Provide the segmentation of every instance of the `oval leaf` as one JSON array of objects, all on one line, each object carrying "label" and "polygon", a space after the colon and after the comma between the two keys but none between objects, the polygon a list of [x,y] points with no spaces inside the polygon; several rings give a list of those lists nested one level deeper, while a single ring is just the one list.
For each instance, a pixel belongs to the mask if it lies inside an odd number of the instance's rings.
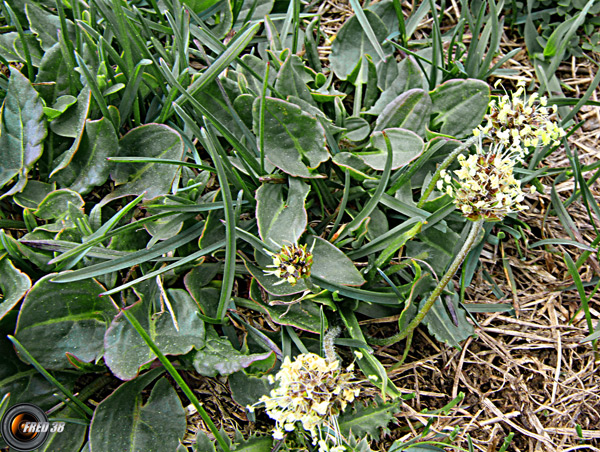
[{"label": "oval leaf", "polygon": [[186,430],[186,420],[185,413],[178,395],[166,378],[161,378],[154,386],[146,403],[142,402],[142,392],[164,369],[155,369],[132,381],[123,384],[97,406],[90,427],[90,452],[118,451],[123,452],[160,452],[176,450]]},{"label": "oval leaf", "polygon": [[[148,200],[169,192],[172,183],[178,170],[178,166],[155,163],[117,163],[110,174],[112,178],[119,187],[101,201],[102,205],[114,199],[129,195],[139,195],[145,192],[144,200]],[[119,141],[119,156],[157,158],[179,160],[183,158],[184,148],[182,138],[174,129],[162,124],[146,124],[132,130]]]},{"label": "oval leaf", "polygon": [[210,377],[214,377],[218,375],[228,375],[248,367],[255,362],[265,360],[274,352],[270,351],[268,352],[245,355],[235,349],[227,339],[219,337],[213,329],[208,329],[207,336],[206,346],[197,352],[193,362],[196,371],[202,375]]},{"label": "oval leaf", "polygon": [[473,129],[480,124],[487,110],[490,99],[490,87],[483,81],[471,79],[464,80],[450,80],[437,87],[430,95],[433,103],[432,114],[436,116],[430,126],[434,130],[439,128],[440,134],[461,138],[471,134]]},{"label": "oval leaf", "polygon": [[413,131],[422,137],[426,135],[426,127],[429,120],[429,116],[432,105],[431,99],[428,93],[421,89],[412,89],[399,95],[388,104],[377,119],[374,130],[380,131],[386,128],[402,128]]},{"label": "oval leaf", "polygon": [[[393,156],[392,165],[392,169],[397,169],[406,165],[421,155],[424,149],[424,142],[416,133],[405,129],[397,128],[384,129],[391,143]],[[382,132],[373,132],[371,139],[371,146],[368,150],[375,148],[376,152],[365,153],[356,155],[372,168],[380,171],[384,171],[387,155],[385,141]]]},{"label": "oval leaf", "polygon": [[56,274],[50,274],[39,280],[28,293],[21,308],[15,335],[18,340],[44,368],[52,370],[71,367],[65,353],[70,352],[82,361],[89,362],[97,360],[103,353],[103,339],[109,320],[115,313],[115,309],[110,298],[98,296],[105,290],[99,283],[92,279],[66,284],[55,284],[49,281]]},{"label": "oval leaf", "polygon": [[[305,112],[296,105],[276,98],[266,98],[264,105],[264,147],[265,157],[274,165],[283,171],[293,176],[309,178],[314,177],[320,177],[311,174],[310,170],[316,168],[321,163],[329,159],[329,154],[325,146],[325,130],[316,118]],[[253,126],[255,133],[259,136],[260,126],[260,107],[261,99],[257,98],[253,105]]]},{"label": "oval leaf", "polygon": [[[332,44],[330,60],[331,68],[340,79],[345,80],[355,71],[360,63],[363,56],[367,54],[371,56],[373,63],[377,64],[381,59],[356,16],[352,16],[341,28]],[[365,10],[365,16],[378,42],[383,42],[388,35],[388,31],[385,25],[377,15],[371,11]],[[384,51],[389,50],[389,44],[382,46]]]},{"label": "oval leaf", "polygon": [[13,178],[19,174],[19,183],[9,192],[4,194],[3,197],[21,191],[24,187],[27,181],[25,176],[42,154],[44,139],[47,133],[42,101],[39,95],[28,80],[16,69],[11,67],[7,93],[2,108],[0,118],[0,148],[2,152],[2,158],[0,162],[0,189]]},{"label": "oval leaf", "polygon": [[3,300],[0,304],[0,320],[20,301],[31,286],[31,281],[28,275],[15,268],[11,261],[8,258],[6,254],[0,261],[0,287],[2,291]]},{"label": "oval leaf", "polygon": [[361,274],[356,268],[351,260],[340,250],[336,246],[325,240],[319,237],[313,237],[307,240],[309,247],[313,247],[313,264],[311,268],[311,274],[330,282],[347,286],[361,286],[365,281]]},{"label": "oval leaf", "polygon": [[298,179],[290,178],[287,200],[284,200],[284,187],[280,184],[263,184],[256,192],[257,205],[256,214],[260,237],[269,245],[277,244],[281,246],[291,243],[296,243],[307,227],[307,213],[305,207],[305,200],[310,190],[310,186]]},{"label": "oval leaf", "polygon": [[[205,334],[204,323],[196,314],[198,309],[196,304],[184,290],[178,289],[170,289],[167,294],[178,323],[179,331],[175,327],[172,318],[167,310],[156,314],[152,308],[152,303],[146,298],[127,308],[138,320],[162,353],[166,355],[179,355],[187,353],[194,347],[199,349],[204,346],[204,338]],[[105,350],[104,359],[107,365],[116,376],[123,380],[128,380],[136,377],[141,366],[154,360],[156,356],[146,345],[144,341],[123,315],[119,313],[113,320],[104,337],[104,344]]]}]

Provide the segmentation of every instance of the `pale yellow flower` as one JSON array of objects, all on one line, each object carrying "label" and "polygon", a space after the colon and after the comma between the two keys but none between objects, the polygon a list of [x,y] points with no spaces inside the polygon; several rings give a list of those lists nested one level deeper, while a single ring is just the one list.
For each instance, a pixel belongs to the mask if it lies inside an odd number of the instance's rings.
[{"label": "pale yellow flower", "polygon": [[554,104],[550,109],[546,108],[547,100],[545,96],[540,97],[538,93],[532,93],[528,98],[525,92],[525,82],[518,82],[518,89],[510,95],[504,95],[497,101],[493,99],[490,103],[490,113],[485,116],[484,123],[472,131],[474,136],[486,135],[493,143],[502,143],[516,161],[522,162],[529,149],[541,145],[558,145],[560,139],[567,134],[558,124],[556,114],[557,108]]},{"label": "pale yellow flower", "polygon": [[502,152],[502,145],[496,145],[484,151],[481,141],[476,146],[476,153],[471,155],[467,158],[461,155],[457,159],[461,169],[453,171],[455,178],[448,183],[449,172],[441,171],[437,186],[440,191],[445,192],[453,198],[456,206],[460,209],[464,216],[472,220],[499,221],[508,214],[529,208],[522,204],[524,197],[520,182],[516,180],[513,173],[515,162],[514,155],[509,151]]}]

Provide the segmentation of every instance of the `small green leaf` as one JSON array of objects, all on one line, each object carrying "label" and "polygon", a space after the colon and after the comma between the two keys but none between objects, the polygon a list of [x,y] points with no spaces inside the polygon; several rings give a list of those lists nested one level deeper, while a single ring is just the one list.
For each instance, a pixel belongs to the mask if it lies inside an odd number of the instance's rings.
[{"label": "small green leaf", "polygon": [[[317,119],[304,111],[296,105],[279,99],[267,97],[264,104],[264,141],[265,157],[274,165],[290,175],[304,178],[319,177],[312,174],[310,170],[316,168],[321,163],[329,159],[329,154],[325,146],[325,130]],[[253,105],[253,128],[258,137],[260,129],[260,99],[256,98]]]},{"label": "small green leaf", "polygon": [[344,124],[347,130],[345,134],[346,138],[352,141],[361,141],[366,138],[367,138],[371,130],[369,123],[365,119],[358,117],[351,117],[347,118]]},{"label": "small green leaf", "polygon": [[15,203],[21,207],[35,210],[47,195],[56,190],[56,184],[54,183],[50,184],[34,180],[30,180],[22,192],[14,195],[13,199]]},{"label": "small green leaf", "polygon": [[79,76],[77,73],[69,71],[61,52],[60,44],[56,43],[50,49],[46,51],[41,61],[38,73],[35,80],[37,87],[39,93],[46,103],[46,105],[53,105],[60,96],[71,94],[71,86],[77,86]]},{"label": "small green leaf", "polygon": [[[331,68],[340,79],[345,80],[356,70],[362,59],[363,55],[367,54],[371,56],[373,63],[377,64],[382,59],[375,48],[372,44],[355,14],[346,22],[339,31],[332,45],[330,59]],[[371,11],[365,9],[364,13],[377,41],[382,42],[388,36],[388,31],[386,27],[379,17]],[[389,53],[389,44],[382,46],[384,53]]]},{"label": "small green leaf", "polygon": [[50,279],[56,274],[50,274],[37,281],[28,293],[21,308],[15,336],[21,343],[41,365],[50,370],[72,368],[64,353],[69,352],[86,362],[91,362],[101,358],[103,351],[103,339],[109,320],[116,313],[110,297],[98,297],[105,289],[94,280],[89,280],[61,285],[52,283]]},{"label": "small green leaf", "polygon": [[97,406],[90,428],[90,452],[116,451],[123,452],[162,452],[176,449],[186,430],[186,420],[185,413],[178,395],[166,378],[161,378],[154,386],[146,403],[143,403],[142,391],[150,384],[163,372],[163,367],[148,372],[132,381],[123,384]]},{"label": "small green leaf", "polygon": [[5,253],[0,259],[0,287],[2,290],[2,301],[0,304],[0,319],[2,319],[23,297],[31,287],[31,281],[28,275],[15,268]]},{"label": "small green leaf", "polygon": [[20,180],[10,191],[2,195],[2,197],[22,191],[27,182],[27,174],[42,154],[44,138],[48,135],[43,110],[43,104],[39,95],[28,80],[16,69],[11,67],[7,93],[1,110],[0,121],[0,149],[2,149],[2,158],[0,162],[0,188],[4,187],[11,179],[18,175]]},{"label": "small green leaf", "polygon": [[44,219],[57,219],[65,217],[68,213],[68,204],[70,203],[78,209],[82,209],[85,203],[79,194],[69,189],[60,189],[52,192],[44,198],[37,209],[34,213],[37,217]]},{"label": "small green leaf", "polygon": [[341,250],[331,243],[319,237],[310,237],[307,241],[308,247],[313,249],[313,264],[311,268],[311,275],[321,278],[331,283],[347,286],[361,286],[365,281],[361,274],[356,268],[353,263]]},{"label": "small green leaf", "polygon": [[[414,132],[400,128],[384,129],[391,143],[393,157],[391,169],[397,169],[406,165],[420,156],[424,149],[424,141]],[[376,170],[384,171],[387,157],[386,145],[382,132],[378,131],[372,134],[370,143],[372,147],[367,148],[367,152],[354,154],[363,160],[367,165]]]},{"label": "small green leaf", "polygon": [[305,207],[305,201],[311,187],[297,178],[289,178],[289,188],[286,201],[284,198],[284,188],[282,184],[265,183],[256,192],[257,205],[256,210],[256,215],[260,236],[264,242],[272,246],[276,244],[283,246],[287,244],[296,243],[307,227],[307,215]]},{"label": "small green leaf", "polygon": [[282,65],[277,75],[277,79],[275,85],[275,89],[280,92],[283,96],[294,96],[303,100],[316,107],[316,105],[306,84],[305,74],[305,69],[301,59],[296,55],[290,53]]},{"label": "small green leaf", "polygon": [[70,137],[75,138],[70,148],[54,160],[54,168],[50,174],[50,177],[67,167],[80,147],[81,142],[84,135],[86,120],[90,112],[91,102],[91,92],[86,86],[80,93],[77,99],[77,103],[75,107],[69,110],[63,115],[50,123],[53,132],[64,137]]},{"label": "small green leaf", "polygon": [[[148,200],[169,192],[178,169],[175,165],[163,165],[156,163],[118,163],[110,172],[111,177],[118,187],[101,201],[102,206],[112,200],[129,195],[139,195],[145,192],[144,200]],[[159,158],[180,160],[183,158],[184,148],[182,138],[175,130],[166,125],[160,124],[146,124],[129,131],[119,142],[119,156],[143,157]]]},{"label": "small green leaf", "polygon": [[[429,333],[433,335],[438,340],[458,349],[461,348],[460,343],[474,334],[474,329],[472,324],[468,322],[465,311],[458,306],[459,299],[458,294],[454,293],[451,295],[442,295],[446,300],[446,304],[451,303],[451,307],[444,306],[441,297],[437,299],[430,310],[424,318],[423,323],[427,325]],[[429,293],[424,293],[422,299],[423,301],[427,300]],[[448,312],[449,308],[455,314],[451,317]]]},{"label": "small green leaf", "polygon": [[85,127],[85,133],[79,149],[66,169],[61,174],[63,182],[67,176],[69,179],[69,188],[81,194],[88,194],[94,187],[103,185],[109,176],[110,164],[106,158],[118,152],[118,139],[117,134],[111,121],[105,117],[97,121],[87,120]]},{"label": "small green leaf", "polygon": [[[166,355],[181,355],[187,353],[193,348],[199,349],[204,346],[204,340],[205,334],[204,323],[196,314],[198,310],[197,305],[185,291],[180,289],[169,289],[166,295],[173,308],[173,314],[177,320],[179,330],[175,328],[173,320],[169,312],[165,311],[158,312],[154,307],[161,302],[157,300],[151,300],[148,296],[127,308],[131,314],[135,316],[162,353]],[[105,352],[104,357],[106,363],[115,376],[123,380],[129,380],[136,377],[141,366],[156,359],[156,355],[145,344],[143,340],[123,315],[119,314],[113,320],[104,337]],[[156,293],[154,298],[159,298],[160,294]]]},{"label": "small green leaf", "polygon": [[433,105],[431,113],[435,116],[431,124],[432,130],[439,128],[440,133],[458,138],[463,138],[471,134],[473,129],[480,124],[487,110],[490,99],[490,89],[486,82],[472,79],[464,80],[450,80],[437,87],[430,95]]},{"label": "small green leaf", "polygon": [[423,137],[425,136],[432,104],[429,94],[421,89],[413,89],[401,94],[391,101],[382,111],[375,124],[375,130],[379,131],[388,128],[403,128],[414,132]]},{"label": "small green leaf", "polygon": [[207,331],[206,346],[197,352],[194,359],[194,367],[198,373],[205,376],[212,377],[219,375],[228,375],[241,370],[251,365],[255,362],[264,360],[270,357],[273,352],[256,353],[247,355],[242,353],[235,349],[227,339],[219,337],[217,333],[212,328]]},{"label": "small green leaf", "polygon": [[351,177],[360,182],[364,181],[366,179],[374,180],[377,178],[366,173],[372,168],[365,164],[364,160],[357,156],[349,152],[340,152],[333,157],[333,162],[343,169],[347,169]]},{"label": "small green leaf", "polygon": [[385,432],[389,432],[388,426],[394,419],[394,414],[400,411],[398,403],[386,403],[377,397],[375,403],[371,403],[365,407],[359,402],[355,403],[356,409],[349,408],[339,416],[338,422],[342,434],[347,435],[351,432],[354,437],[361,437],[368,435],[374,439],[380,438],[380,428]]},{"label": "small green leaf", "polygon": [[228,377],[228,382],[234,401],[243,407],[257,403],[262,396],[270,393],[271,386],[264,377],[260,378],[248,375],[243,371],[239,371],[232,374]]},{"label": "small green leaf", "polygon": [[43,110],[48,119],[52,120],[58,117],[64,113],[69,107],[77,102],[77,98],[70,95],[65,95],[58,98],[52,107],[44,107]]}]

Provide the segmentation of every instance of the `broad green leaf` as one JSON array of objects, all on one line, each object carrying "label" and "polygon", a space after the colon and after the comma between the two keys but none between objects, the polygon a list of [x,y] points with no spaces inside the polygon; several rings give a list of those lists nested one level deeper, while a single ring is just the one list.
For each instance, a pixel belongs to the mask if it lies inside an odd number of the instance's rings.
[{"label": "broad green leaf", "polygon": [[243,407],[255,404],[262,396],[269,394],[272,387],[263,376],[262,378],[247,375],[244,371],[239,371],[232,374],[228,377],[228,382],[232,395],[234,401]]},{"label": "broad green leaf", "polygon": [[[81,423],[81,415],[68,406],[59,411],[53,412],[49,418],[50,424],[55,419],[65,423],[63,432],[51,432],[41,448],[36,449],[36,452],[53,452],[57,451],[64,452],[80,452],[87,435],[87,425]],[[71,423],[67,420],[73,420]]]},{"label": "broad green leaf", "polygon": [[25,62],[24,58],[17,52],[15,46],[16,42],[20,39],[18,32],[10,32],[6,33],[0,34],[0,56],[8,62]]},{"label": "broad green leaf", "polygon": [[432,107],[432,103],[428,93],[420,89],[411,89],[392,100],[381,112],[376,121],[374,130],[379,131],[389,128],[401,128],[415,132],[420,136],[424,137],[426,133],[426,127],[429,122],[429,115]]},{"label": "broad green leaf", "polygon": [[194,358],[194,367],[199,374],[210,377],[215,377],[218,375],[229,375],[250,366],[255,362],[265,360],[273,353],[272,351],[261,353],[250,354],[246,355],[235,349],[227,339],[221,337],[211,328],[207,330],[205,347],[198,351]]},{"label": "broad green leaf", "polygon": [[90,110],[91,100],[91,91],[87,88],[83,88],[78,96],[76,106],[69,109],[66,113],[50,123],[50,127],[53,132],[60,136],[70,138],[77,138],[81,133]]},{"label": "broad green leaf", "polygon": [[[376,50],[372,45],[358,19],[356,16],[352,16],[342,27],[339,31],[332,45],[330,60],[331,67],[338,78],[345,80],[356,70],[362,59],[365,54],[371,56],[373,63],[377,64],[381,59]],[[377,15],[371,11],[365,10],[365,16],[373,31],[378,42],[383,42],[388,35],[388,31],[385,25]],[[385,53],[389,53],[389,43],[382,46]]]},{"label": "broad green leaf", "polygon": [[85,203],[78,193],[68,189],[60,189],[52,192],[45,197],[39,205],[37,210],[34,212],[37,217],[44,219],[57,219],[65,217],[68,213],[68,204],[70,203],[79,209],[82,209]]},{"label": "broad green leaf", "polygon": [[215,11],[211,18],[207,19],[205,23],[212,26],[210,30],[211,32],[216,38],[221,39],[225,38],[230,31],[233,24],[233,19],[232,6],[233,0],[225,0],[220,2],[219,2]]},{"label": "broad green leaf", "polygon": [[[250,294],[251,300],[235,298],[236,305],[242,306],[268,315],[276,324],[292,326],[299,329],[316,333],[320,333],[321,323],[321,317],[320,308],[318,304],[310,300],[305,299],[301,300],[290,296],[280,295],[270,295],[268,301],[265,301],[262,294],[257,280],[251,282],[250,289]],[[295,287],[302,283],[302,279]]]},{"label": "broad green leaf", "polygon": [[64,137],[70,137],[75,138],[70,148],[53,161],[54,168],[50,175],[50,177],[67,167],[72,160],[79,148],[84,135],[86,120],[90,112],[91,102],[91,91],[85,86],[78,96],[76,106],[70,109],[63,115],[50,123],[53,132]]},{"label": "broad green leaf", "polygon": [[[392,169],[397,169],[406,165],[421,155],[424,149],[424,141],[414,132],[400,128],[390,128],[385,130],[391,144],[393,157],[392,164]],[[379,131],[372,133],[370,143],[371,147],[367,148],[366,152],[354,154],[359,158],[367,165],[376,170],[381,171],[385,169],[387,154],[385,142],[382,132]]]},{"label": "broad green leaf", "polygon": [[[57,388],[49,382],[32,367],[23,363],[17,356],[11,342],[5,336],[12,333],[13,322],[5,322],[8,316],[3,319],[3,323],[10,323],[10,326],[5,325],[1,328],[0,343],[0,356],[2,356],[2,365],[0,365],[0,399],[10,392],[10,401],[11,405],[19,403],[33,403],[45,410],[55,405],[60,401],[55,395]],[[72,373],[60,372],[54,372],[53,374],[57,380],[71,390],[76,380],[76,375]]]},{"label": "broad green leaf", "polygon": [[15,268],[6,254],[0,258],[0,287],[2,291],[2,300],[0,304],[0,319],[2,319],[23,297],[31,287],[31,281],[28,275]]},{"label": "broad green leaf", "polygon": [[219,2],[219,0],[185,0],[181,2],[187,6],[193,11],[198,14],[204,11],[213,6]]},{"label": "broad green leaf", "polygon": [[43,276],[29,291],[21,308],[15,336],[39,363],[49,370],[63,369],[71,367],[64,353],[70,352],[82,361],[91,362],[101,358],[103,351],[103,338],[109,322],[115,313],[115,309],[110,298],[98,296],[105,290],[95,279],[65,284],[55,284],[50,281],[55,274]]},{"label": "broad green leaf", "polygon": [[39,95],[28,80],[17,70],[11,67],[7,93],[2,108],[0,118],[0,149],[2,149],[2,158],[0,162],[0,189],[18,174],[20,180],[9,192],[5,193],[2,197],[19,192],[25,187],[27,180],[27,174],[42,154],[43,148],[43,141],[47,134],[46,122],[43,112],[43,104]]},{"label": "broad green leaf", "polygon": [[[204,106],[208,110],[240,140],[244,134],[232,115],[228,105],[219,87],[216,82],[211,82],[201,90],[194,94],[194,98]],[[230,103],[233,104],[235,99],[239,96],[240,92],[238,87],[233,84],[230,80],[224,78],[220,81],[229,99]],[[248,110],[245,114],[251,114],[251,110]]]},{"label": "broad green leaf", "polygon": [[[445,299],[447,303],[442,303],[442,298],[438,297],[430,310],[424,318],[423,323],[427,325],[429,333],[433,335],[438,340],[458,349],[461,348],[460,343],[474,334],[474,328],[472,324],[468,322],[465,311],[459,307],[459,299],[458,294],[452,292],[452,295],[442,295]],[[422,301],[423,303],[428,297],[430,293],[424,293]],[[452,307],[443,306],[450,303]],[[448,313],[449,308],[454,315]]]},{"label": "broad green leaf", "polygon": [[[112,200],[129,195],[139,195],[145,192],[144,199],[148,200],[169,192],[178,169],[175,165],[163,165],[156,163],[118,163],[111,171],[111,177],[118,186],[113,192],[108,195],[101,201],[103,205]],[[181,136],[174,130],[166,125],[160,124],[146,124],[132,130],[119,141],[119,156],[142,157],[161,158],[179,160],[183,158],[184,148]]]},{"label": "broad green leaf", "polygon": [[[397,76],[393,78],[388,86],[384,85],[381,89],[385,88],[377,102],[374,106],[368,113],[373,114],[377,114],[381,112],[386,105],[399,95],[412,89],[426,89],[427,85],[427,81],[414,56],[409,55],[397,64]],[[380,84],[385,82],[381,80]]]},{"label": "broad green leaf", "polygon": [[278,72],[275,88],[278,91],[284,96],[294,96],[303,100],[314,106],[317,106],[311,95],[306,83],[304,76],[305,73],[302,61],[297,55],[294,55],[290,52]]},{"label": "broad green leaf", "polygon": [[[23,41],[17,32],[10,32],[1,34],[0,35],[0,56],[8,62],[15,62],[26,63],[25,51]],[[33,66],[38,67],[40,66],[43,54],[37,39],[31,34],[27,33],[22,36],[27,44]]]},{"label": "broad green leaf", "polygon": [[115,155],[118,151],[118,139],[117,134],[111,121],[107,118],[103,118],[95,121],[89,120],[86,121],[85,132],[81,143],[79,149],[68,166],[60,173],[60,179],[63,180],[69,176],[70,181],[68,185],[70,189],[81,194],[88,194],[94,187],[103,185],[109,176],[110,164],[106,158]]},{"label": "broad green leaf", "polygon": [[[325,130],[316,118],[305,112],[299,107],[291,103],[278,99],[268,97],[265,101],[264,138],[265,157],[274,165],[292,176],[309,178],[318,176],[313,175],[310,170],[316,168],[321,163],[329,159],[329,154],[325,146]],[[253,128],[258,137],[260,129],[260,99],[257,98],[253,105]]]},{"label": "broad green leaf", "polygon": [[284,199],[284,185],[268,183],[262,185],[256,192],[257,205],[256,214],[260,237],[266,243],[273,246],[277,245],[282,246],[296,243],[307,227],[307,214],[304,203],[311,187],[297,178],[289,178],[289,188],[286,199]]},{"label": "broad green leaf", "polygon": [[340,152],[333,157],[333,162],[340,167],[349,171],[351,177],[361,182],[367,179],[373,180],[377,178],[368,174],[367,174],[371,169],[361,158],[349,152]]},{"label": "broad green leaf", "polygon": [[147,400],[144,404],[143,392],[165,369],[159,368],[149,372],[129,382],[123,384],[97,406],[90,427],[90,452],[118,451],[123,452],[162,452],[175,450],[186,431],[186,416],[179,397],[174,389],[166,378],[161,378],[154,386]]},{"label": "broad green leaf", "polygon": [[480,124],[487,110],[490,99],[490,89],[486,82],[472,79],[464,80],[450,80],[437,87],[430,95],[433,104],[431,112],[434,118],[430,126],[431,130],[439,130],[441,134],[462,138],[471,134],[473,129]]},{"label": "broad green leaf", "polygon": [[[25,4],[25,8],[26,14],[29,21],[31,31],[36,34],[40,42],[42,50],[46,51],[59,41],[57,35],[61,27],[60,21],[59,17],[46,11],[33,2]],[[67,19],[66,20],[68,33],[71,40],[75,37],[73,22]]]},{"label": "broad green leaf", "polygon": [[71,106],[77,102],[77,98],[70,95],[63,95],[56,100],[52,107],[43,107],[44,114],[45,114],[49,120],[53,120],[61,115]]},{"label": "broad green leaf", "polygon": [[346,138],[352,141],[361,141],[366,138],[367,138],[371,130],[368,122],[364,119],[360,117],[351,117],[346,119],[344,123],[345,127],[347,130],[345,134]]},{"label": "broad green leaf", "polygon": [[[266,62],[254,55],[250,54],[246,54],[241,59],[245,66],[239,68],[240,73],[245,77],[248,83],[248,88],[250,88],[256,96],[261,95],[266,71]],[[277,73],[273,70],[269,70],[269,83],[271,86],[275,84]],[[260,79],[254,76],[248,69],[249,68],[260,77]]]},{"label": "broad green leaf", "polygon": [[270,13],[272,9],[274,4],[274,0],[244,0],[238,17],[238,21],[260,20]]},{"label": "broad green leaf", "polygon": [[[179,331],[175,328],[173,319],[168,311],[159,312],[155,307],[157,301],[146,297],[126,309],[135,316],[164,355],[179,355],[187,353],[193,348],[199,349],[204,346],[204,338],[205,334],[204,323],[197,315],[198,307],[185,290],[177,289],[168,289],[167,294],[168,300],[173,308],[173,312],[178,324]],[[129,380],[136,377],[141,366],[157,358],[136,331],[122,314],[118,314],[113,320],[104,337],[104,360],[115,376],[123,380]]]},{"label": "broad green leaf", "polygon": [[313,264],[311,268],[311,274],[332,283],[348,286],[361,286],[365,281],[361,274],[356,268],[353,263],[341,250],[331,243],[319,237],[310,237],[307,241],[308,247],[313,249]]},{"label": "broad green leaf", "polygon": [[47,50],[42,58],[38,72],[35,81],[37,85],[37,89],[47,105],[53,105],[60,96],[64,95],[71,94],[71,87],[78,84],[79,76],[77,73],[69,71],[62,55],[59,42]]},{"label": "broad green leaf", "polygon": [[[196,433],[194,448],[195,452],[216,452],[215,445],[213,441],[208,437],[206,433],[201,430],[203,429],[198,429]],[[189,451],[186,447],[185,452]],[[177,452],[180,452],[178,448]],[[219,449],[220,451],[223,449]]]}]

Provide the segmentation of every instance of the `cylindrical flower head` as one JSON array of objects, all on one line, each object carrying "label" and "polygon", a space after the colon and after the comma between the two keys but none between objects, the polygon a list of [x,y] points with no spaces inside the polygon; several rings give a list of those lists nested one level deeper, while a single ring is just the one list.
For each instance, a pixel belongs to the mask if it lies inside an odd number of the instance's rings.
[{"label": "cylindrical flower head", "polygon": [[264,273],[268,275],[274,275],[282,280],[274,284],[281,284],[287,281],[290,285],[294,286],[299,279],[309,277],[313,259],[312,250],[307,250],[307,245],[294,244],[281,247],[280,253],[275,253],[265,250],[273,259],[273,264],[266,266],[274,270],[265,270]]},{"label": "cylindrical flower head", "polygon": [[556,121],[556,114],[557,108],[555,104],[549,109],[547,105],[547,98],[534,93],[527,97],[524,90],[525,82],[521,81],[518,85],[518,90],[510,95],[504,95],[498,102],[493,99],[490,103],[490,113],[484,117],[484,124],[477,127],[472,133],[476,136],[483,134],[488,137],[494,143],[502,143],[514,155],[516,160],[521,162],[530,148],[548,144],[559,145],[559,139],[566,134]]},{"label": "cylindrical flower head", "polygon": [[259,402],[264,402],[268,415],[277,422],[273,434],[274,438],[282,438],[284,431],[293,431],[296,422],[301,422],[303,429],[311,433],[315,445],[319,438],[318,431],[325,422],[336,416],[345,409],[348,404],[353,402],[360,392],[359,383],[355,380],[352,372],[353,364],[345,370],[341,369],[339,360],[328,360],[312,353],[298,355],[293,362],[287,356],[274,379],[279,385],[271,391],[270,396],[263,396]]},{"label": "cylindrical flower head", "polygon": [[500,220],[509,213],[525,210],[527,206],[520,204],[524,199],[524,194],[521,189],[520,182],[515,179],[513,172],[515,162],[508,154],[502,155],[501,151],[502,146],[498,145],[485,152],[479,142],[476,147],[477,152],[467,157],[459,154],[458,161],[461,168],[454,171],[455,179],[450,176],[445,170],[441,172],[441,177],[437,184],[438,189],[453,197],[455,205],[460,209],[464,216],[472,220],[483,219],[489,221],[496,221]]}]

